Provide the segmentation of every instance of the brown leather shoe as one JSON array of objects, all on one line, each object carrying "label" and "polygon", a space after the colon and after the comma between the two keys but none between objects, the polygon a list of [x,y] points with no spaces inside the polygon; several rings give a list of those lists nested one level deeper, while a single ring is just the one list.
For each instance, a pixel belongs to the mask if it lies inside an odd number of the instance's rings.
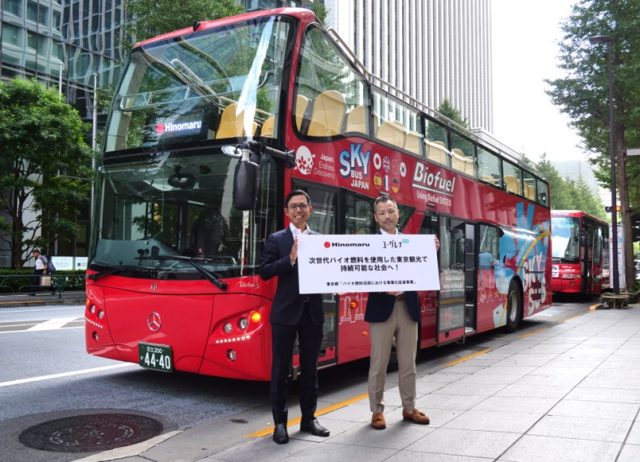
[{"label": "brown leather shoe", "polygon": [[381,412],[374,412],[372,416],[371,423],[371,425],[374,429],[381,430],[386,428],[386,424],[384,416],[385,415]]},{"label": "brown leather shoe", "polygon": [[414,408],[413,411],[410,412],[403,409],[402,415],[404,420],[412,421],[417,424],[428,425],[430,421],[429,417],[422,412]]}]

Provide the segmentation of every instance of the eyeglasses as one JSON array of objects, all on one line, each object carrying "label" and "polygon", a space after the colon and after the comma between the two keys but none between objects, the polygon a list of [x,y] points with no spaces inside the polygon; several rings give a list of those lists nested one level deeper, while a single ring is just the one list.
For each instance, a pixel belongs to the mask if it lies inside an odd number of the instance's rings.
[{"label": "eyeglasses", "polygon": [[289,204],[288,207],[291,210],[299,209],[302,210],[306,210],[309,206],[308,204],[304,203],[299,203],[295,204]]}]

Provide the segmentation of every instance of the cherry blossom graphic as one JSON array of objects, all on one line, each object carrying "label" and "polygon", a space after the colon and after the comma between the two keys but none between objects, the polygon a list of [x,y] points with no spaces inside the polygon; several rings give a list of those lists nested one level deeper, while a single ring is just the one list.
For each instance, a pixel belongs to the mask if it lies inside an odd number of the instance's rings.
[{"label": "cherry blossom graphic", "polygon": [[314,156],[306,146],[300,146],[296,152],[295,161],[296,168],[301,174],[306,175],[310,175],[312,171],[314,163]]}]

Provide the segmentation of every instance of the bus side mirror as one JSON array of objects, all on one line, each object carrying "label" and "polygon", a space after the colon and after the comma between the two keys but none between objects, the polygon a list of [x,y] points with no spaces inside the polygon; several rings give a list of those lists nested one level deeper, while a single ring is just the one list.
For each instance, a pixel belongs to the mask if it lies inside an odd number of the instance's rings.
[{"label": "bus side mirror", "polygon": [[258,179],[258,163],[253,161],[250,151],[244,150],[242,157],[236,165],[234,173],[233,192],[233,205],[236,210],[253,210],[257,199]]}]

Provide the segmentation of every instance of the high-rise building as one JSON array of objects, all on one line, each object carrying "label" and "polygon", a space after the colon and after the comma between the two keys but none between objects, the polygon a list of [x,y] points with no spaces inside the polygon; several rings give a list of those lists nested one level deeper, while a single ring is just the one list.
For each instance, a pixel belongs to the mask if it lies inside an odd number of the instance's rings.
[{"label": "high-rise building", "polygon": [[326,26],[334,28],[363,64],[366,69],[429,107],[437,109],[446,97],[468,122],[470,127],[478,127],[492,133],[493,127],[492,56],[491,49],[491,0],[402,0],[324,0],[328,12]]},{"label": "high-rise building", "polygon": [[[328,11],[326,26],[335,29],[366,69],[428,106],[437,109],[445,98],[467,119],[469,126],[491,132],[493,127],[493,104],[491,70],[491,0],[315,0],[323,3]],[[15,77],[35,78],[51,87],[60,88],[64,98],[78,109],[85,119],[90,120],[93,108],[94,86],[115,86],[118,82],[125,38],[126,2],[119,0],[2,0],[0,12],[0,79],[7,80]],[[287,6],[310,7],[314,0],[237,0],[246,10]],[[56,244],[55,254],[86,255],[88,212],[78,223],[86,229],[79,240],[70,245]],[[7,265],[8,251],[0,241],[0,267]]]},{"label": "high-rise building", "polygon": [[125,12],[122,0],[3,0],[0,19],[2,34],[0,45],[0,76],[4,81],[16,77],[36,79],[51,87],[60,86],[65,99],[79,110],[82,117],[91,118],[94,81],[96,74],[101,86],[113,85],[117,82],[122,55],[121,46],[124,40],[124,27]]}]

